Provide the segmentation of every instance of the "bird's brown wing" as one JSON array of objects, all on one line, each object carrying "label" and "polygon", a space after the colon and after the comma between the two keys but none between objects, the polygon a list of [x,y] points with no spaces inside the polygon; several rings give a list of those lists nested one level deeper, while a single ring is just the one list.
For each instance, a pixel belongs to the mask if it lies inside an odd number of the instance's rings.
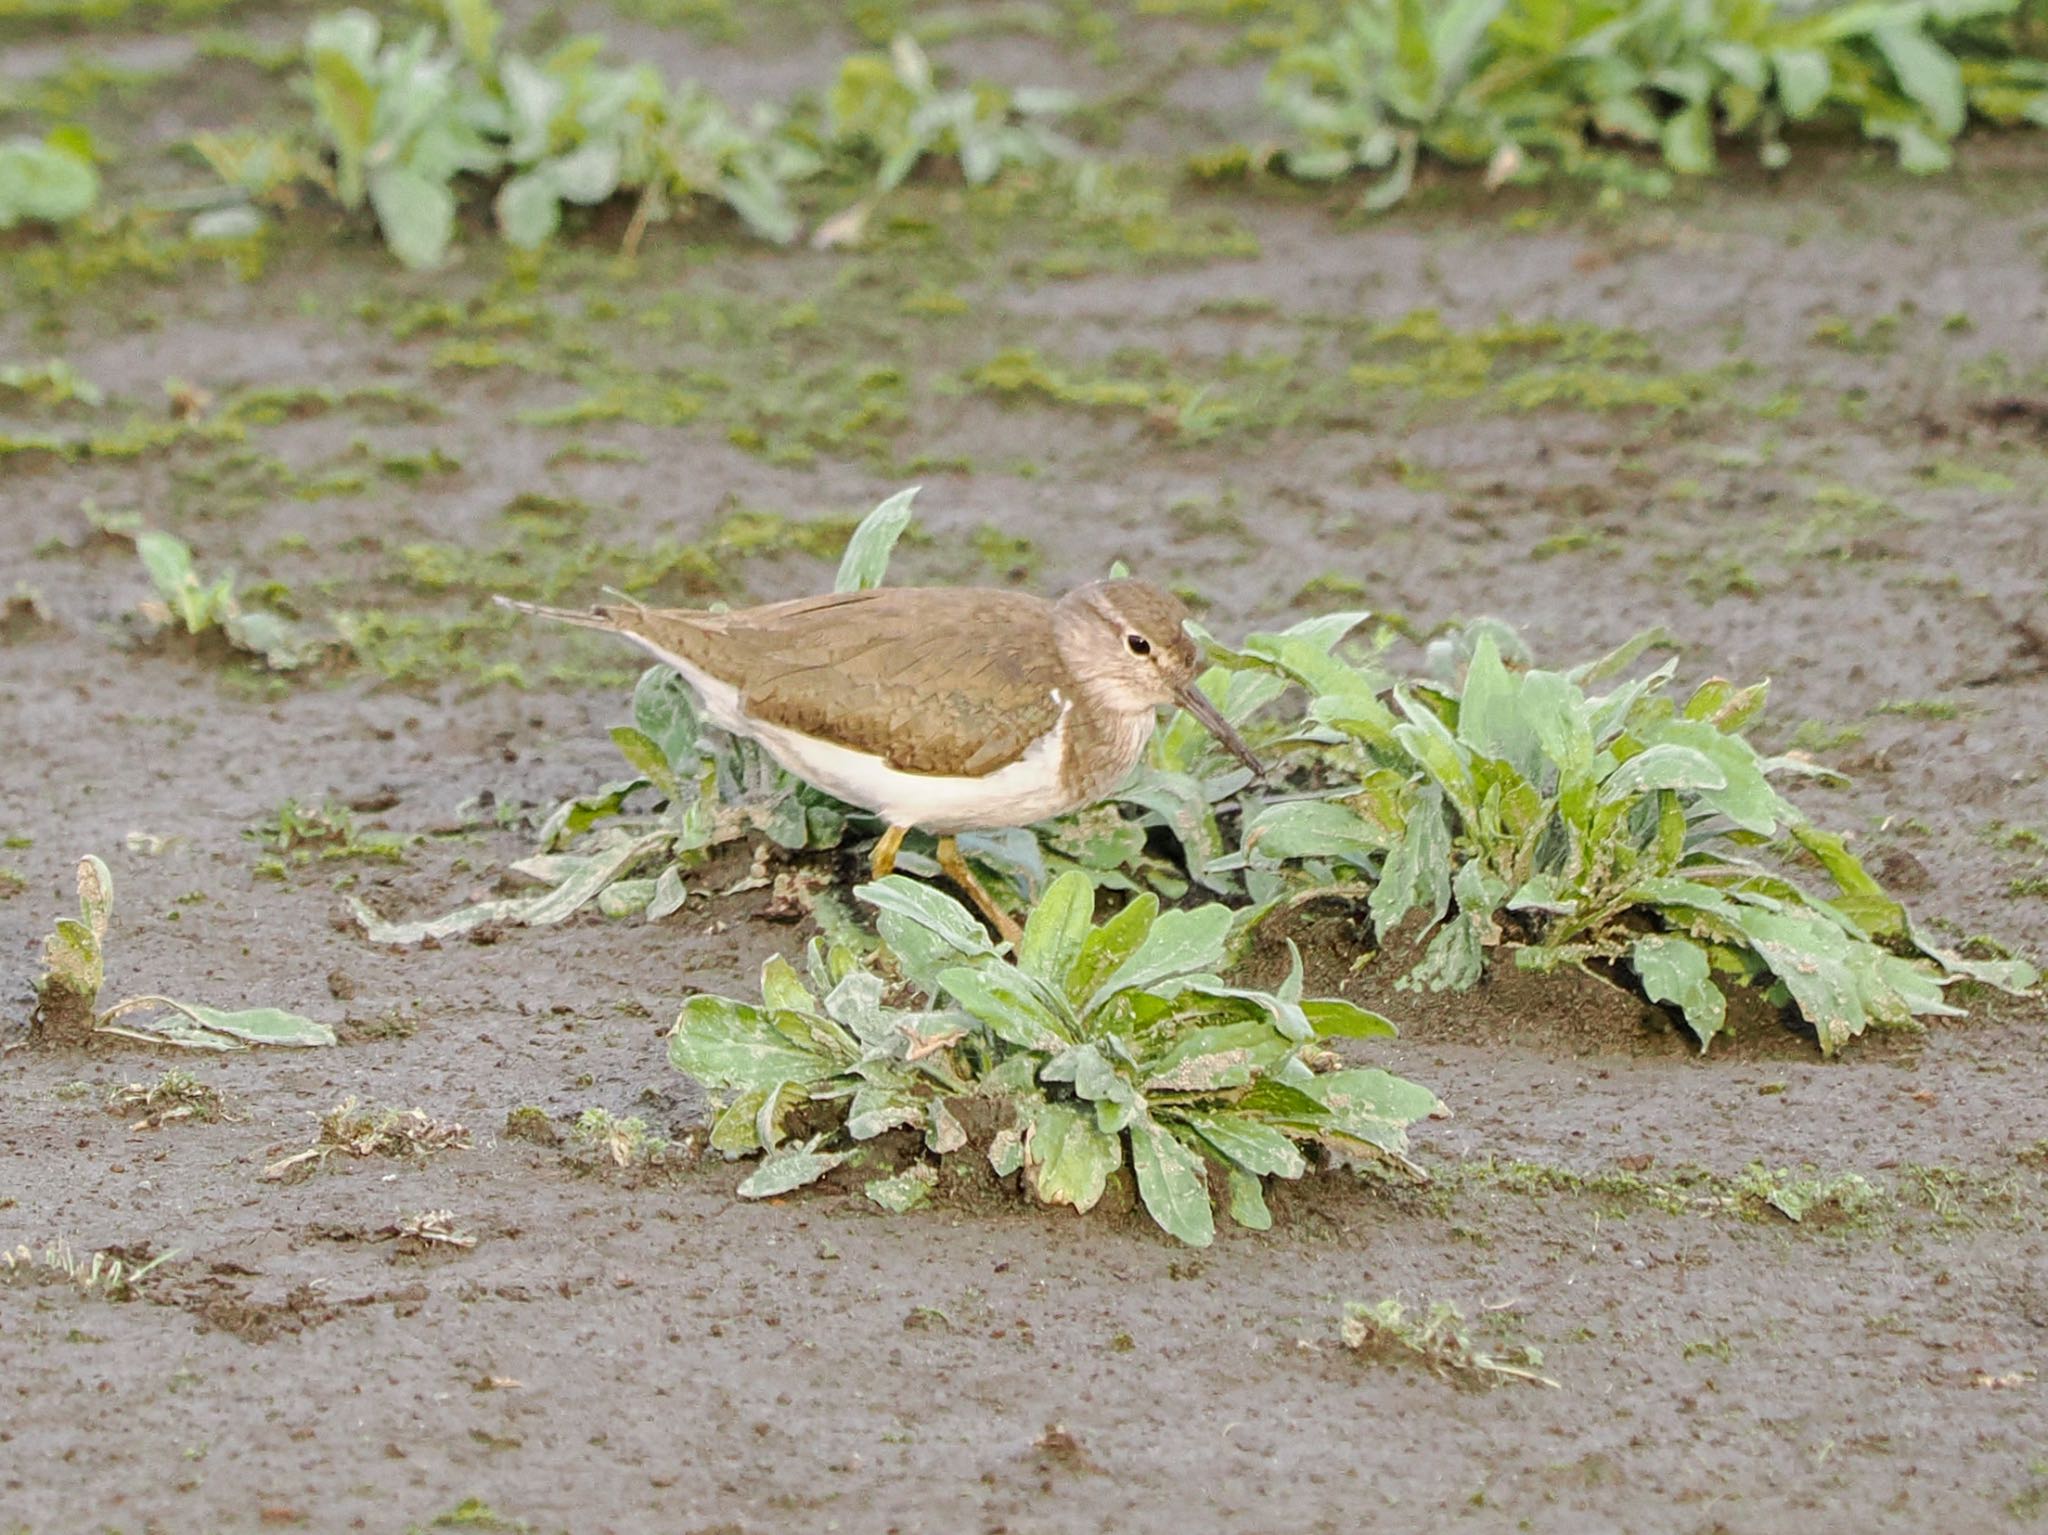
[{"label": "bird's brown wing", "polygon": [[744,707],[755,718],[882,758],[897,770],[944,776],[984,776],[1016,760],[1057,722],[1062,704],[1052,696],[1065,674],[1054,642],[1048,603],[1028,595],[989,589],[884,588],[797,600],[719,614],[614,613],[621,623],[739,688]]}]

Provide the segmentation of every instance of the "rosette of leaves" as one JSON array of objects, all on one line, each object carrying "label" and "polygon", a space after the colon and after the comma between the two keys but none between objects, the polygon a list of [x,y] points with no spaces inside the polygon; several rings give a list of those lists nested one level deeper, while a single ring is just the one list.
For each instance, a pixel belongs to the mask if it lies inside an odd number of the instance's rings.
[{"label": "rosette of leaves", "polygon": [[[1093,923],[1094,886],[1079,870],[1059,877],[1029,916],[1015,960],[1004,958],[968,909],[939,891],[896,875],[855,891],[877,910],[880,935],[914,995],[911,1006],[895,1006],[880,975],[814,943],[809,989],[778,959],[765,968],[761,1006],[705,995],[688,1002],[671,1036],[671,1062],[723,1098],[711,1140],[730,1154],[769,1153],[740,1191],[757,1197],[800,1187],[846,1159],[838,1137],[860,1142],[891,1129],[914,1129],[939,1157],[968,1148],[955,1103],[968,1097],[994,1101],[1008,1121],[982,1150],[998,1176],[1020,1173],[1035,1198],[1086,1212],[1102,1198],[1111,1177],[1128,1164],[1145,1208],[1166,1232],[1196,1247],[1214,1239],[1211,1169],[1221,1171],[1231,1218],[1257,1230],[1270,1225],[1263,1180],[1305,1176],[1311,1160],[1389,1163],[1420,1176],[1406,1158],[1407,1126],[1442,1107],[1428,1090],[1374,1068],[1343,1068],[1322,1042],[1392,1034],[1388,1020],[1340,999],[1303,999],[1299,961],[1275,990],[1235,987],[1221,978],[1234,916],[1221,905],[1163,912],[1149,892],[1100,925]],[[801,1141],[784,1141],[792,1117],[811,1132]]]},{"label": "rosette of leaves", "polygon": [[877,163],[874,191],[882,194],[900,185],[927,155],[953,156],[969,185],[984,185],[1008,168],[1036,168],[1073,154],[1073,146],[1053,128],[1053,121],[1073,108],[1073,97],[1062,91],[1026,88],[1013,93],[985,83],[947,91],[939,88],[929,59],[911,37],[899,34],[887,53],[859,53],[846,59],[827,99],[827,128],[832,141]]},{"label": "rosette of leaves", "polygon": [[188,1048],[232,1050],[254,1045],[311,1046],[335,1044],[335,1035],[327,1025],[273,1008],[228,1011],[156,995],[130,996],[101,1011],[97,1002],[105,977],[105,951],[113,907],[113,883],[107,865],[96,856],[86,855],[77,867],[78,918],[60,918],[43,944],[43,972],[36,984],[37,1005],[29,1026],[31,1043],[71,1048],[109,1037]]},{"label": "rosette of leaves", "polygon": [[[1809,7],[1747,0],[1458,0],[1439,6],[1412,0],[1361,0],[1327,34],[1284,52],[1268,75],[1266,99],[1299,137],[1281,161],[1294,176],[1328,180],[1361,169],[1382,173],[1365,206],[1382,209],[1404,198],[1423,150],[1453,164],[1486,165],[1491,180],[1531,180],[1555,165],[1657,195],[1669,188],[1669,173],[1702,174],[1715,169],[1719,139],[1749,138],[1767,167],[1787,163],[1789,125],[1834,121],[1893,144],[1903,167],[1919,173],[1943,169],[1972,112],[1998,122],[2048,122],[2048,70],[2015,33],[2021,0],[1969,0],[1941,7],[1872,0]],[[1660,167],[1650,169],[1605,147],[1620,144],[1654,150]]]},{"label": "rosette of leaves", "polygon": [[[1325,769],[1343,780],[1313,796],[1268,804],[1245,823],[1242,854],[1254,894],[1269,898],[1293,885],[1354,881],[1370,889],[1366,908],[1382,944],[1413,914],[1428,945],[1403,984],[1465,989],[1480,979],[1488,950],[1507,945],[1525,969],[1576,963],[1606,978],[1628,975],[1651,1001],[1677,1006],[1704,1049],[1725,1025],[1727,985],[1756,985],[1811,1024],[1826,1055],[1872,1024],[1908,1025],[1921,1016],[1956,1013],[1942,991],[1959,978],[2025,990],[2038,976],[2024,961],[1974,962],[1930,945],[1838,836],[1815,828],[1774,787],[1774,777],[1812,770],[1790,759],[1763,757],[1741,733],[1763,707],[1766,688],[1708,679],[1681,701],[1668,693],[1677,661],[1597,694],[1592,685],[1627,670],[1658,637],[1646,634],[1599,661],[1563,673],[1504,664],[1505,626],[1480,623],[1437,652],[1462,678],[1394,686],[1386,703],[1384,674],[1343,660],[1327,630],[1314,643],[1245,660],[1275,668],[1309,690],[1308,716],[1330,732],[1318,750]],[[1787,873],[1789,857],[1761,860],[1765,850],[1817,860],[1837,889],[1822,896]]]},{"label": "rosette of leaves", "polygon": [[819,162],[812,151],[778,135],[772,112],[753,129],[745,128],[717,98],[690,82],[670,93],[652,67],[608,68],[597,59],[601,39],[585,35],[568,41],[540,64],[509,54],[498,67],[497,80],[506,108],[506,159],[517,171],[499,190],[494,206],[501,232],[515,246],[537,247],[555,234],[563,204],[596,205],[623,191],[640,190],[632,241],[647,223],[668,218],[697,197],[711,197],[731,207],[756,233],[782,244],[794,238],[799,221],[786,196],[786,184],[812,174]]},{"label": "rosette of leaves", "polygon": [[88,212],[98,200],[101,182],[94,164],[90,138],[82,128],[60,126],[41,139],[18,135],[0,140],[0,231],[27,221],[55,224],[70,222]]},{"label": "rosette of leaves", "polygon": [[439,265],[453,237],[457,200],[451,184],[459,174],[494,172],[503,159],[492,135],[503,119],[497,103],[481,90],[459,56],[441,49],[435,28],[421,27],[405,42],[383,42],[379,21],[363,11],[351,9],[318,18],[309,27],[306,49],[309,89],[318,128],[335,158],[335,193],[345,208],[358,210],[367,198],[388,246],[408,267]]}]

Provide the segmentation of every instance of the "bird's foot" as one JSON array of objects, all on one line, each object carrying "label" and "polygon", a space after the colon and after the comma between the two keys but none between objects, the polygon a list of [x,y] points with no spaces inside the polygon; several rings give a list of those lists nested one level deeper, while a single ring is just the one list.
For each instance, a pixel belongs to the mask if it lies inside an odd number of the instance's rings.
[{"label": "bird's foot", "polygon": [[936,851],[939,864],[948,877],[968,894],[973,903],[1014,951],[1021,942],[1022,932],[1014,919],[997,904],[981,884],[960,852],[953,836],[939,838]]}]

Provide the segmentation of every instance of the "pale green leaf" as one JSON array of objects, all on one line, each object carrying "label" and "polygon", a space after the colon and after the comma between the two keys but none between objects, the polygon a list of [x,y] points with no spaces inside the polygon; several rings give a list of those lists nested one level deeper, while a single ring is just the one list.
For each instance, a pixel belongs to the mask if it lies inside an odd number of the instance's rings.
[{"label": "pale green leaf", "polygon": [[885,1210],[895,1214],[906,1213],[927,1204],[937,1184],[939,1170],[929,1164],[919,1163],[894,1176],[871,1179],[863,1186],[866,1197]]},{"label": "pale green leaf", "polygon": [[920,487],[909,487],[887,498],[863,518],[850,538],[835,577],[834,590],[840,592],[865,590],[883,585],[890,557],[912,514],[912,503]]},{"label": "pale green leaf", "polygon": [[1102,1198],[1109,1174],[1122,1164],[1120,1139],[1100,1132],[1092,1121],[1070,1105],[1044,1103],[1019,1110],[1024,1115],[1023,1163],[1034,1194],[1045,1203],[1070,1205],[1083,1214]]},{"label": "pale green leaf", "polygon": [[816,1139],[800,1147],[789,1147],[770,1153],[755,1171],[740,1184],[737,1191],[741,1197],[752,1199],[769,1198],[788,1193],[812,1183],[846,1160],[846,1153],[821,1153],[815,1150]]},{"label": "pale green leaf", "polygon": [[1053,882],[1027,918],[1016,958],[1021,969],[1049,989],[1061,988],[1090,931],[1096,895],[1092,881],[1081,870],[1070,870]]},{"label": "pale green leaf", "polygon": [[1703,1052],[1725,1023],[1726,998],[1711,978],[1706,952],[1689,939],[1674,935],[1645,935],[1637,939],[1631,950],[1631,964],[1650,1001],[1679,1006]]},{"label": "pale green leaf", "polygon": [[390,164],[373,171],[368,178],[369,197],[388,245],[401,262],[412,269],[428,269],[440,266],[454,233],[455,200],[447,185],[433,181],[405,164]]},{"label": "pale green leaf", "polygon": [[1206,1248],[1214,1239],[1214,1217],[1203,1159],[1165,1128],[1142,1118],[1130,1126],[1132,1164],[1143,1203],[1161,1228],[1187,1245]]},{"label": "pale green leaf", "polygon": [[669,1037],[669,1063],[708,1087],[764,1090],[785,1082],[812,1083],[826,1080],[837,1072],[837,1065],[825,1056],[797,1045],[776,1029],[768,1012],[721,997],[702,995],[687,1000]]}]

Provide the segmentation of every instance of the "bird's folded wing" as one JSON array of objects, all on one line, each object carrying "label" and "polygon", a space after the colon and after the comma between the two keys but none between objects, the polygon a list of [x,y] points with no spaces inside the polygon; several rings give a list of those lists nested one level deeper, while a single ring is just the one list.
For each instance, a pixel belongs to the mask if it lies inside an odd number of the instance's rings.
[{"label": "bird's folded wing", "polygon": [[738,684],[745,707],[755,718],[882,758],[899,771],[945,776],[983,776],[1015,761],[1057,724],[1066,699],[1056,695],[1065,674],[1053,638],[1047,604],[1025,595],[984,589],[885,589],[794,601],[728,615],[732,621],[705,636],[718,671]]}]

